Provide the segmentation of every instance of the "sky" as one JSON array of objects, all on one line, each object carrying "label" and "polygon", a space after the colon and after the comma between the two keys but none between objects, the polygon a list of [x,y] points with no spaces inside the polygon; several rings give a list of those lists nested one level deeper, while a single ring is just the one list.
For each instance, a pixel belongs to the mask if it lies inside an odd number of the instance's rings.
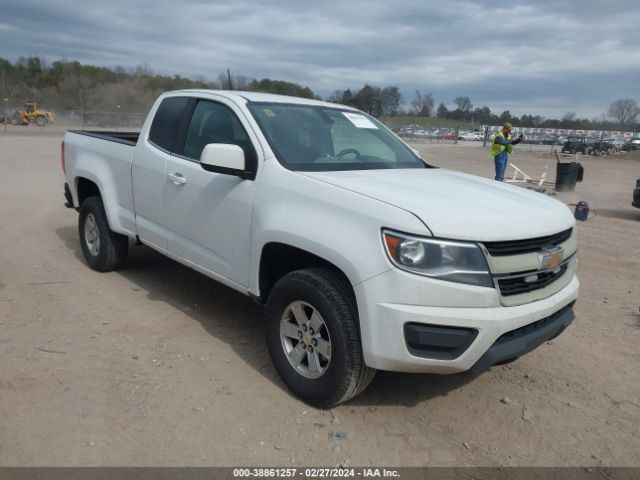
[{"label": "sky", "polygon": [[456,96],[469,96],[474,106],[488,106],[496,114],[508,109],[514,115],[531,114],[558,119],[568,111],[589,119],[602,115],[617,98],[631,98],[640,104],[640,2],[634,0],[513,1],[509,2],[470,0],[361,0],[319,1],[297,0],[270,1],[162,0],[47,0],[0,0],[0,56],[11,61],[37,54],[51,63],[64,58],[94,65],[133,68],[143,64],[156,73],[214,80],[228,68],[235,75],[291,81],[308,87],[324,98],[337,89],[357,90],[367,83],[381,87],[398,85],[407,105],[415,96],[416,89],[433,95],[437,106],[441,102],[453,109]]}]

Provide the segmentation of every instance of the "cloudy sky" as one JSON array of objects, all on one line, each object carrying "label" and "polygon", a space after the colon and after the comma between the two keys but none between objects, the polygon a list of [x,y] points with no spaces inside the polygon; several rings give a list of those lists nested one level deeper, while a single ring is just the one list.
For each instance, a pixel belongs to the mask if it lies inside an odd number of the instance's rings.
[{"label": "cloudy sky", "polygon": [[636,0],[511,1],[405,0],[401,1],[365,0],[286,1],[126,0],[0,0],[0,56],[12,61],[38,53],[50,62],[63,58],[96,65],[133,67],[144,64],[157,73],[214,79],[228,67],[234,75],[287,80],[305,85],[324,98],[337,89],[360,89],[366,82],[379,86],[398,85],[406,103],[410,102],[416,89],[433,93],[435,100],[452,107],[455,96],[469,96],[475,106],[488,105],[495,113],[507,109],[516,114],[529,113],[558,118],[569,110],[589,119],[606,111],[610,103],[619,98],[633,98],[640,104],[640,3]]}]

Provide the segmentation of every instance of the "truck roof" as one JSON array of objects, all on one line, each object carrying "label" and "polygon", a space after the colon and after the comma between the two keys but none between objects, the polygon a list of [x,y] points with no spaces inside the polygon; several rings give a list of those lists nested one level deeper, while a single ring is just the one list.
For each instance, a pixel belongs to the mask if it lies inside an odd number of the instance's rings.
[{"label": "truck roof", "polygon": [[166,94],[188,94],[211,95],[221,96],[238,101],[253,102],[285,103],[290,104],[299,104],[323,106],[337,108],[347,109],[357,111],[357,109],[346,105],[331,103],[319,100],[305,98],[285,95],[248,91],[241,91],[202,89],[189,89],[187,90],[181,90],[166,92]]}]

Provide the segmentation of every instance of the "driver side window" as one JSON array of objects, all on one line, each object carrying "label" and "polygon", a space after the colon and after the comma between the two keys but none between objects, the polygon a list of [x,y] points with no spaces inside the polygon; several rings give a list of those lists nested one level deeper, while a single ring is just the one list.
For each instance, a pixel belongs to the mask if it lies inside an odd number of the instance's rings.
[{"label": "driver side window", "polygon": [[184,143],[183,155],[198,162],[205,146],[212,143],[231,144],[238,145],[244,150],[247,166],[256,168],[257,156],[249,137],[236,115],[227,106],[210,101],[199,100],[195,108]]},{"label": "driver side window", "polygon": [[372,133],[377,130],[364,129],[354,126],[351,122],[341,115],[334,115],[334,122],[332,134],[335,152],[337,153],[347,149],[357,149],[362,156],[373,157],[377,157],[382,160],[394,162],[397,161],[397,155],[388,146]]}]

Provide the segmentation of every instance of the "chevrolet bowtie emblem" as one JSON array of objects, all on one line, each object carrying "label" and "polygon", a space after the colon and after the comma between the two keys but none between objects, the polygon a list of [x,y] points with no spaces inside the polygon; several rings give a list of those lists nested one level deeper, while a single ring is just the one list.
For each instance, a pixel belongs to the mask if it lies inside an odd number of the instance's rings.
[{"label": "chevrolet bowtie emblem", "polygon": [[539,259],[540,263],[540,269],[545,269],[555,267],[559,265],[562,262],[564,253],[562,247],[558,246],[550,249],[545,248],[538,252]]}]

